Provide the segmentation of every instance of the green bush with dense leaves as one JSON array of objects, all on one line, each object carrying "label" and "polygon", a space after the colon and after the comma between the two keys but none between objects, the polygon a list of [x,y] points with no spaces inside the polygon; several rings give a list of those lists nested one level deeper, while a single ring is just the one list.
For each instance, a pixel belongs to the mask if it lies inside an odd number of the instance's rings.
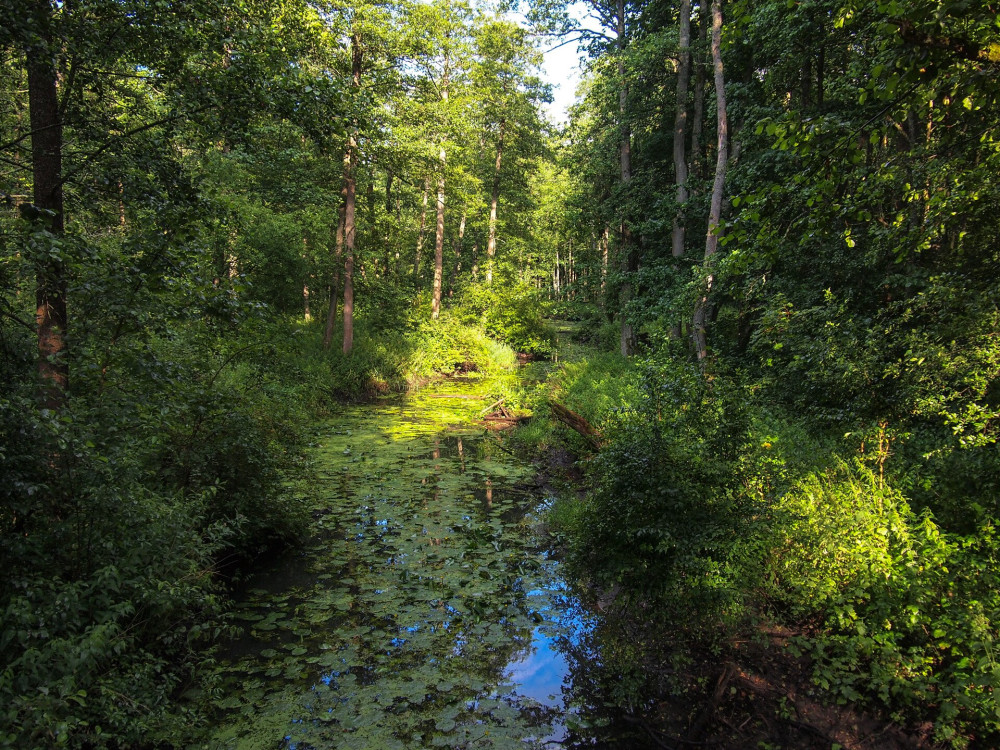
[{"label": "green bush with dense leaves", "polygon": [[773,596],[790,621],[820,623],[818,632],[795,639],[793,648],[813,658],[815,682],[844,702],[876,699],[901,719],[921,717],[929,705],[934,706],[935,735],[941,741],[960,741],[965,732],[996,738],[1000,728],[994,693],[1000,686],[996,630],[1000,620],[1000,597],[992,581],[1000,547],[992,526],[966,537],[945,533],[929,513],[915,514],[903,496],[867,467],[841,465],[824,473],[807,475],[777,502],[776,513],[783,517],[768,563]]},{"label": "green bush with dense leaves", "polygon": [[[588,561],[606,584],[623,584],[626,590],[655,603],[660,616],[671,616],[687,627],[714,626],[716,618],[729,619],[739,614],[747,591],[746,581],[757,561],[767,509],[760,499],[739,491],[743,457],[751,437],[745,391],[720,379],[708,383],[695,367],[653,359],[645,364],[640,397],[611,413],[602,425],[607,443],[595,461],[596,489],[589,501],[585,546]],[[696,613],[700,623],[682,613]]]},{"label": "green bush with dense leaves", "polygon": [[540,356],[550,356],[555,349],[555,333],[545,319],[546,305],[538,291],[524,284],[498,284],[494,287],[483,284],[471,284],[464,289],[458,307],[458,315],[467,323],[481,328],[494,338],[509,345],[517,351]]}]

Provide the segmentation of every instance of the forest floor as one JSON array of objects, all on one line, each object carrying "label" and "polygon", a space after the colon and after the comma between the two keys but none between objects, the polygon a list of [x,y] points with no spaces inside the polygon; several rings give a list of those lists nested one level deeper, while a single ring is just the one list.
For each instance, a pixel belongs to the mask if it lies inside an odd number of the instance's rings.
[{"label": "forest floor", "polygon": [[838,705],[828,696],[824,696],[813,683],[809,659],[794,656],[786,646],[792,632],[776,627],[762,627],[748,640],[733,640],[723,657],[706,653],[696,659],[685,679],[691,690],[679,699],[663,697],[657,701],[657,713],[637,721],[650,738],[652,748],[703,746],[735,750],[739,748],[781,748],[785,750],[829,750],[834,747],[849,750],[922,750],[933,748],[930,725],[906,728],[872,714],[857,704]]}]

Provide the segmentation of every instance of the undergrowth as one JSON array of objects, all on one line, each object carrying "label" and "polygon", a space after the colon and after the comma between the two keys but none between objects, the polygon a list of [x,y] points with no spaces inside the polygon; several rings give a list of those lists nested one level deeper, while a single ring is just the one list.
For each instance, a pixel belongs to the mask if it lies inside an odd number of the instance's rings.
[{"label": "undergrowth", "polygon": [[[693,365],[662,355],[627,362],[616,355],[592,352],[547,374],[530,396],[539,412],[545,399],[557,399],[586,418],[602,433],[600,452],[547,417],[518,432],[521,444],[568,449],[586,470],[587,497],[581,501],[572,493],[555,501],[546,519],[576,575],[588,584],[596,598],[610,597],[610,610],[632,643],[627,647],[611,636],[604,645],[606,695],[617,696],[623,709],[644,697],[681,690],[688,677],[671,662],[718,650],[734,639],[752,637],[761,621],[778,623],[797,633],[789,648],[812,664],[807,676],[832,702],[860,704],[906,726],[931,721],[935,740],[955,747],[988,746],[1000,736],[998,639],[1000,600],[994,585],[1000,548],[993,523],[943,527],[925,502],[914,506],[904,488],[915,487],[926,496],[928,467],[916,464],[911,452],[895,450],[883,423],[857,427],[841,437],[766,399],[758,383],[717,366],[706,375]],[[949,499],[936,495],[936,505],[948,507]]]}]

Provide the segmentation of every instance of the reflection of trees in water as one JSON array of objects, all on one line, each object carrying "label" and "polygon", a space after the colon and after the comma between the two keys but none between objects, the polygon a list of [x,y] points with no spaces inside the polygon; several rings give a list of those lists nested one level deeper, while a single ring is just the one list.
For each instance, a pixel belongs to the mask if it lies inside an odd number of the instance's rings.
[{"label": "reflection of trees in water", "polygon": [[564,700],[575,716],[567,722],[568,732],[561,744],[562,748],[578,749],[599,747],[658,748],[662,746],[650,738],[634,718],[649,716],[655,707],[647,705],[645,696],[659,694],[649,692],[649,682],[656,677],[639,657],[642,645],[626,613],[612,613],[595,619],[592,626],[578,632],[575,637],[565,636],[559,638],[559,648],[568,663],[569,675],[564,684]]},{"label": "reflection of trees in water", "polygon": [[261,612],[284,610],[257,632],[257,655],[232,670],[237,681],[265,683],[260,694],[247,693],[242,713],[254,716],[255,730],[285,735],[287,745],[301,750],[311,747],[531,747],[530,739],[548,736],[553,712],[515,694],[504,681],[511,662],[529,653],[537,617],[528,593],[540,586],[541,561],[521,520],[526,497],[505,491],[505,479],[517,474],[508,457],[477,435],[411,436],[383,423],[378,425],[358,422],[327,446],[330,497],[322,519],[330,533],[301,560],[319,582],[292,597],[260,594],[254,605]]}]

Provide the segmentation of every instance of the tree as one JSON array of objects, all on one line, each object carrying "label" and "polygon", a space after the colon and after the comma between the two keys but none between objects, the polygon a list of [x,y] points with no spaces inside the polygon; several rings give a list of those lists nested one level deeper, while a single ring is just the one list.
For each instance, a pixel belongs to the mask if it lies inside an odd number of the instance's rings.
[{"label": "tree", "polygon": [[62,124],[55,62],[59,53],[53,33],[53,9],[49,0],[36,0],[29,24],[34,30],[31,36],[24,40],[28,85],[33,192],[32,211],[42,230],[40,239],[47,245],[44,255],[37,260],[36,319],[40,389],[40,402],[43,407],[55,410],[62,408],[67,395],[69,375],[66,346],[68,320],[67,307],[67,284],[62,236],[64,232],[64,217],[62,155]]},{"label": "tree", "polygon": [[692,330],[698,361],[704,360],[707,355],[706,328],[708,311],[708,295],[712,292],[713,277],[711,266],[718,247],[721,224],[721,212],[729,154],[728,143],[728,122],[723,64],[721,50],[722,21],[721,0],[712,0],[712,39],[711,43],[717,115],[717,147],[715,176],[712,190],[704,259],[705,265],[708,270],[704,283],[704,291],[698,300],[692,322]]},{"label": "tree", "polygon": [[549,98],[549,93],[533,73],[539,63],[538,53],[525,30],[510,22],[497,19],[487,19],[476,29],[476,61],[472,74],[484,144],[493,144],[493,149],[484,152],[496,157],[487,161],[491,173],[483,182],[490,185],[486,251],[486,284],[492,284],[495,270],[498,228],[498,212],[504,181],[504,155],[514,159],[514,166],[506,180],[525,174],[528,162],[541,151],[540,134],[544,127],[538,118],[538,105]]}]

